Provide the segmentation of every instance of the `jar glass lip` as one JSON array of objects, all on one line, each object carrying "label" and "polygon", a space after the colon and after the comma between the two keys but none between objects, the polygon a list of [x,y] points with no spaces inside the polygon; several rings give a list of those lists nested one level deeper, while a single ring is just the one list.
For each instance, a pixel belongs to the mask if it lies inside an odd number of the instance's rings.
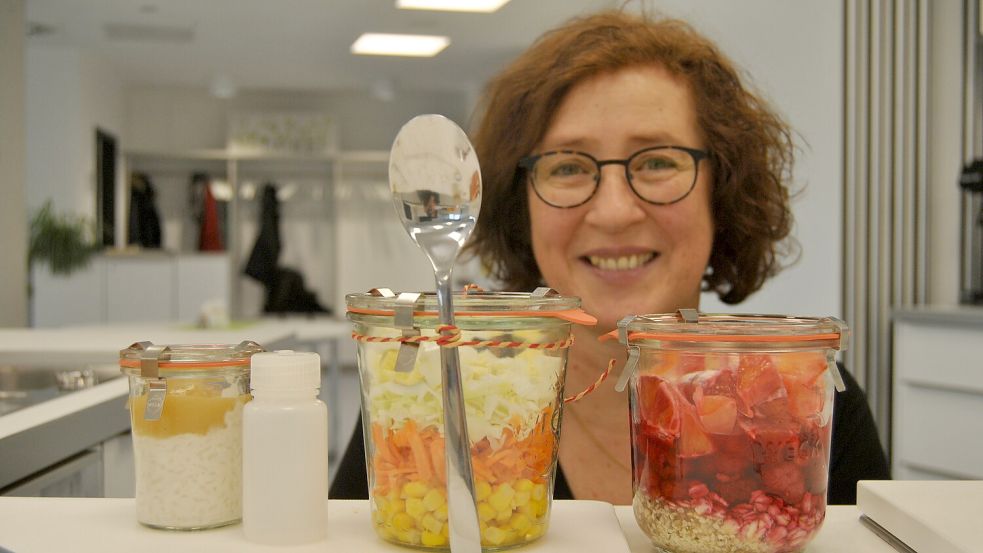
[{"label": "jar glass lip", "polygon": [[849,338],[849,329],[843,321],[834,317],[820,317],[765,314],[723,313],[699,313],[696,322],[685,322],[678,313],[636,315],[626,326],[628,333],[628,342],[643,345],[650,341],[698,342],[708,346],[718,343],[742,343],[748,345],[755,343],[786,343],[845,349]]},{"label": "jar glass lip", "polygon": [[[218,368],[233,366],[248,366],[253,354],[265,351],[263,347],[255,342],[246,340],[238,344],[175,344],[165,345],[158,358],[158,366],[162,368],[173,368],[199,369]],[[120,366],[128,368],[139,368],[141,363],[141,357],[146,350],[147,345],[154,345],[149,342],[138,342],[120,351]]]},{"label": "jar glass lip", "polygon": [[[540,311],[560,311],[579,308],[581,303],[579,297],[555,295],[537,296],[524,292],[498,292],[470,291],[452,294],[455,312]],[[394,297],[377,296],[371,293],[346,294],[346,303],[349,308],[380,310],[394,310],[399,293]],[[422,311],[432,311],[436,312],[438,308],[436,294],[432,292],[422,292],[415,307]]]},{"label": "jar glass lip", "polygon": [[[580,298],[575,296],[547,295],[539,296],[524,292],[500,292],[471,291],[452,294],[455,312],[455,316],[492,316],[496,315],[509,316],[521,316],[525,315],[534,316],[540,311],[544,314],[570,311],[579,309],[581,304]],[[394,312],[399,294],[391,297],[379,296],[371,293],[346,294],[346,304],[350,312],[366,314],[381,314],[377,312]],[[438,309],[436,294],[432,292],[422,292],[414,305],[414,312],[419,315],[437,315]]]}]

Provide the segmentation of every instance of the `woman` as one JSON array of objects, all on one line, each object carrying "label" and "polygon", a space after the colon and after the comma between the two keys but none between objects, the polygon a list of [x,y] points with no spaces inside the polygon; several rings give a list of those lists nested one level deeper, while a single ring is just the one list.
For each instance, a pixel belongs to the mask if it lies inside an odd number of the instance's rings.
[{"label": "woman", "polygon": [[[611,358],[624,358],[623,346],[596,340],[626,314],[669,312],[698,305],[701,290],[714,290],[726,303],[739,303],[780,269],[779,258],[787,245],[791,219],[786,185],[792,160],[791,132],[778,116],[742,84],[732,64],[710,42],[679,20],[656,20],[614,11],[576,19],[542,37],[489,84],[474,139],[483,177],[482,213],[469,247],[509,290],[528,291],[544,283],[563,294],[582,297],[584,309],[598,318],[597,328],[576,328],[565,389],[583,390]],[[565,408],[555,498],[601,499],[617,504],[631,504],[631,468],[627,397],[608,385]],[[856,479],[887,479],[888,470],[865,399],[857,384],[845,374],[849,390],[836,398],[829,503],[854,503]],[[332,497],[346,485],[336,481]]]}]

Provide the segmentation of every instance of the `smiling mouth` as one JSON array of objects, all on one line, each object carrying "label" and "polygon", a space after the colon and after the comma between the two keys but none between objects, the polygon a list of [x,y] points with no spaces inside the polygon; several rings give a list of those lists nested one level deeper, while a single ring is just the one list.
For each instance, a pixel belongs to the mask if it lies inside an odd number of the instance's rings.
[{"label": "smiling mouth", "polygon": [[594,267],[604,270],[615,271],[622,271],[635,269],[649,262],[656,257],[656,252],[647,252],[647,253],[613,257],[589,256],[583,258]]}]

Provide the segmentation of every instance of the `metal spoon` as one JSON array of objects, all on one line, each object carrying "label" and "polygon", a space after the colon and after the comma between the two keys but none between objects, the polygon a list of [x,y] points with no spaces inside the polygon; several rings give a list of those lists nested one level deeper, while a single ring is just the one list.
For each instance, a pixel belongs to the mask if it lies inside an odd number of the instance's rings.
[{"label": "metal spoon", "polygon": [[[437,297],[441,324],[454,324],[451,288],[451,273],[459,253],[475,225],[480,208],[481,180],[477,157],[464,132],[452,121],[440,115],[421,115],[412,119],[401,128],[393,144],[390,156],[389,179],[395,208],[404,227],[410,236],[429,258],[435,273]],[[450,546],[454,553],[481,552],[480,537],[463,397],[458,352],[456,348],[441,348],[442,378]]]}]

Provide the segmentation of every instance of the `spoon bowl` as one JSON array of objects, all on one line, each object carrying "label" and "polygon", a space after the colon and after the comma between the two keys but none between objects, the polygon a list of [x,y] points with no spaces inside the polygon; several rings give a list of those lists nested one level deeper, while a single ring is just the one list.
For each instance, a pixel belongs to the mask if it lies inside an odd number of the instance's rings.
[{"label": "spoon bowl", "polygon": [[[455,123],[440,115],[421,115],[412,119],[401,128],[393,144],[390,156],[389,179],[395,210],[409,236],[427,255],[434,270],[441,324],[454,325],[451,289],[451,274],[458,256],[476,223],[481,204],[481,177],[477,157],[466,135]],[[450,546],[453,553],[479,553],[481,548],[471,463],[470,444],[467,432],[458,353],[456,348],[441,348],[442,382]]]}]

